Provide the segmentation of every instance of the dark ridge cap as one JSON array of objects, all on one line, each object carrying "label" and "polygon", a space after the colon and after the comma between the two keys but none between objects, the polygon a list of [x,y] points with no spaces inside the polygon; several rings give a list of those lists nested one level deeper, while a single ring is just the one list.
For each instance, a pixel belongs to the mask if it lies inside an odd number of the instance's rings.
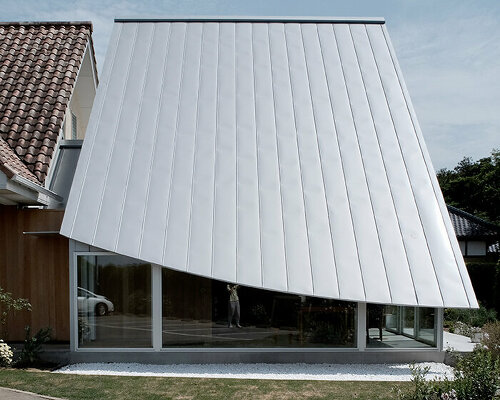
[{"label": "dark ridge cap", "polygon": [[497,232],[495,233],[500,233],[500,226],[498,226],[494,224],[484,220],[474,215],[463,210],[462,210],[450,205],[447,205],[448,210],[452,212],[453,213],[471,220],[476,223],[485,227],[493,230]]},{"label": "dark ridge cap", "polygon": [[91,21],[0,21],[0,26],[76,26],[80,25],[89,26],[92,33],[93,25]]},{"label": "dark ridge cap", "polygon": [[243,22],[266,23],[336,23],[359,24],[385,24],[385,19],[382,17],[335,17],[313,16],[168,16],[166,17],[154,17],[132,18],[115,18],[115,23],[166,22]]}]

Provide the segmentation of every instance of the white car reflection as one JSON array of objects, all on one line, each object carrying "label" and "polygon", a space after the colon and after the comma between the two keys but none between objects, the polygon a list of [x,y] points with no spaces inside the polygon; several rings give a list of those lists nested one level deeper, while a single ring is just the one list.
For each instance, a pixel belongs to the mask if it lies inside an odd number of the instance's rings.
[{"label": "white car reflection", "polygon": [[114,311],[114,306],[112,302],[104,296],[96,294],[90,291],[80,287],[78,287],[77,301],[78,305],[78,310],[79,314],[90,314],[94,313],[98,316],[103,316],[109,313]]}]

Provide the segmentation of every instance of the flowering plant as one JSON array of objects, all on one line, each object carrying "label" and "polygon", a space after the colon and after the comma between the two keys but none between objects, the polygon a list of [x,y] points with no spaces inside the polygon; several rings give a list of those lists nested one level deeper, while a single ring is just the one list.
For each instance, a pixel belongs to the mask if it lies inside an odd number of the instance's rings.
[{"label": "flowering plant", "polygon": [[9,345],[6,343],[1,339],[0,340],[0,366],[4,367],[8,366],[12,363],[13,357],[13,353]]}]

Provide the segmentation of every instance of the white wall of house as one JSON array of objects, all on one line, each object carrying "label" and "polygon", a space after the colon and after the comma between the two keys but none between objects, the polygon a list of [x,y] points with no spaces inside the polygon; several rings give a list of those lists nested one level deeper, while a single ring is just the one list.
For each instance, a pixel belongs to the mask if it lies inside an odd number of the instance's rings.
[{"label": "white wall of house", "polygon": [[[63,129],[63,135],[64,139],[69,140],[76,139],[80,140],[84,138],[88,123],[92,106],[96,91],[97,83],[95,68],[93,64],[90,47],[87,47],[71,99],[69,107],[66,113]],[[76,118],[76,138],[73,134],[74,130],[74,121],[73,114]]]},{"label": "white wall of house", "polygon": [[485,241],[464,241],[462,240],[458,242],[463,256],[472,256],[470,257],[479,256],[485,256],[487,252],[487,245]]}]

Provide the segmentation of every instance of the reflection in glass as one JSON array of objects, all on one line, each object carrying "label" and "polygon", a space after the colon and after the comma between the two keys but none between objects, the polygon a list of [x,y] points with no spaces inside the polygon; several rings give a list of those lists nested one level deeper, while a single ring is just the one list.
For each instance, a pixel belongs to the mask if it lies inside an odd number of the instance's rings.
[{"label": "reflection in glass", "polygon": [[[162,273],[163,347],[355,347],[356,331],[355,322],[356,304],[352,303],[293,295],[245,287],[241,286],[237,288],[237,299],[228,288],[229,284],[163,268]],[[232,308],[237,301],[239,306],[239,329]],[[232,323],[228,324],[230,314]]]},{"label": "reflection in glass", "polygon": [[436,342],[436,326],[435,309],[431,308],[420,308],[418,315],[417,336],[419,340],[431,344]]},{"label": "reflection in glass", "polygon": [[77,257],[77,286],[78,332],[79,348],[97,347],[104,348],[109,347],[122,348],[151,347],[151,266],[126,257],[114,255],[86,255]]},{"label": "reflection in glass", "polygon": [[377,305],[369,304],[367,307],[367,347],[391,348],[405,348],[436,347],[436,309],[420,307],[407,307],[388,305]]},{"label": "reflection in glass", "polygon": [[407,335],[414,335],[415,316],[414,307],[403,307],[403,323],[404,321],[403,329],[403,333]]}]

